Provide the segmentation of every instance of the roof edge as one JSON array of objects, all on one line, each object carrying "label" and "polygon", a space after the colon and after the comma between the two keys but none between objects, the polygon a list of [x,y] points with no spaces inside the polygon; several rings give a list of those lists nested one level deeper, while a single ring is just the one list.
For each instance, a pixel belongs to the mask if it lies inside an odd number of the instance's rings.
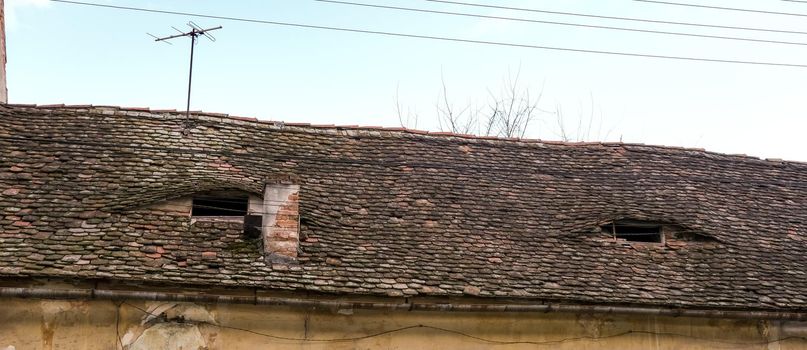
[{"label": "roof edge", "polygon": [[121,300],[132,299],[137,300],[235,304],[285,306],[298,308],[331,310],[336,312],[363,309],[391,311],[481,312],[510,312],[514,313],[539,312],[622,314],[653,316],[748,319],[765,319],[807,321],[807,311],[769,311],[698,309],[646,306],[601,305],[547,303],[519,304],[474,304],[450,302],[420,302],[408,297],[400,302],[379,301],[375,302],[364,302],[341,300],[306,299],[255,295],[232,295],[143,291],[100,289],[93,288],[77,289],[63,289],[16,287],[0,287],[0,297],[29,298],[61,300]]},{"label": "roof edge", "polygon": [[[317,132],[325,130],[367,132],[374,133],[383,132],[393,134],[405,134],[417,137],[429,137],[527,144],[550,145],[573,147],[598,146],[617,147],[642,147],[666,151],[697,152],[703,154],[736,158],[747,160],[762,161],[773,164],[788,164],[807,165],[807,161],[786,160],[779,158],[765,158],[742,154],[725,153],[707,150],[703,148],[658,145],[639,143],[588,141],[575,142],[524,138],[511,138],[492,136],[483,136],[437,131],[431,131],[397,127],[347,125],[317,124],[268,120],[262,120],[255,117],[246,117],[230,115],[225,113],[216,113],[200,111],[190,111],[190,116],[199,120],[208,120],[227,123],[268,125],[279,128],[293,128],[311,132]],[[125,107],[105,105],[76,105],[54,104],[45,105],[29,104],[0,104],[6,108],[54,111],[61,110],[90,113],[104,115],[117,115],[171,119],[186,119],[186,113],[175,109],[151,109],[147,107]]]}]

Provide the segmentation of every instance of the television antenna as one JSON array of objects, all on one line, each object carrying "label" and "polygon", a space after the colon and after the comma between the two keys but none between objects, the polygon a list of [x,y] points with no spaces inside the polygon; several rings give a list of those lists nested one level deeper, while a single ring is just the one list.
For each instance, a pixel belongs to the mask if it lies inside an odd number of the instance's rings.
[{"label": "television antenna", "polygon": [[179,33],[179,34],[163,37],[158,37],[148,33],[147,34],[153,37],[158,42],[162,42],[168,44],[172,44],[169,40],[182,37],[190,37],[191,39],[190,61],[187,98],[186,111],[186,132],[190,122],[190,105],[192,81],[193,66],[194,52],[194,48],[197,43],[197,38],[202,35],[214,43],[216,40],[209,32],[223,28],[220,26],[204,29],[202,28],[192,21],[189,21],[186,25],[192,29],[190,31],[184,32],[177,28],[171,27]]}]

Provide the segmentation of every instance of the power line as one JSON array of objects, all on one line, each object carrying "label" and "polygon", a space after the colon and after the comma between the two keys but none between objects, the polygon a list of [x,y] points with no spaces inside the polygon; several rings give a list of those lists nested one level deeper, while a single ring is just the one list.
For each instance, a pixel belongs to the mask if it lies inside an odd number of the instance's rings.
[{"label": "power line", "polygon": [[776,44],[795,45],[807,45],[805,42],[797,42],[736,37],[702,34],[675,32],[619,27],[586,24],[562,22],[540,20],[499,16],[485,15],[456,12],[434,10],[394,6],[360,3],[346,1],[332,0],[313,0],[319,2],[346,5],[415,12],[436,14],[491,19],[532,23],[599,29],[601,29],[656,34],[693,37],[714,39],[744,41]]},{"label": "power line", "polygon": [[[726,29],[752,31],[794,34],[807,34],[805,31],[798,31],[777,29],[733,26],[685,22],[670,21],[625,17],[598,15],[569,12],[542,10],[530,8],[525,8],[474,3],[444,0],[422,0],[428,2],[441,3],[484,8],[499,9],[528,12],[583,17],[637,22],[691,26],[709,28]],[[796,1],[794,0],[784,0],[787,1]]]},{"label": "power line", "polygon": [[653,3],[657,4],[670,5],[692,7],[701,8],[723,10],[745,12],[766,14],[781,15],[792,16],[807,17],[807,14],[796,13],[782,12],[770,11],[762,10],[748,9],[725,7],[707,5],[684,3],[673,2],[652,0],[633,0],[638,2]]},{"label": "power line", "polygon": [[51,2],[124,10],[166,14],[208,18],[233,21],[283,26],[336,31],[377,35],[464,43],[488,45],[494,46],[523,48],[569,52],[618,56],[690,61],[739,64],[763,66],[771,66],[801,68],[807,68],[807,64],[739,60],[666,55],[585,49],[525,44],[470,39],[390,32],[339,27],[282,22],[203,14],[141,8],[63,0],[50,0]]}]

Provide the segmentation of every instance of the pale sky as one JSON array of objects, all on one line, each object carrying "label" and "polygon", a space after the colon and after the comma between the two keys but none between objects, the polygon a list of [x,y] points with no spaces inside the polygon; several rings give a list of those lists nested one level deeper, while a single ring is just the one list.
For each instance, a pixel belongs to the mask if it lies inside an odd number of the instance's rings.
[{"label": "pale sky", "polygon": [[[585,130],[594,111],[587,139],[593,141],[618,141],[701,148],[712,151],[807,162],[807,68],[778,67],[626,57],[403,38],[88,7],[38,0],[6,0],[9,103],[84,104],[185,109],[190,40],[177,38],[172,46],[154,42],[145,32],[160,36],[174,34],[173,25],[184,30],[189,19],[203,27],[224,26],[214,33],[217,42],[201,41],[196,48],[191,109],[272,120],[321,124],[399,126],[395,105],[396,90],[403,107],[418,114],[417,129],[438,130],[434,109],[441,96],[441,73],[445,80],[451,101],[457,106],[469,103],[486,104],[489,89],[498,92],[504,79],[520,70],[521,85],[535,93],[544,90],[539,106],[546,110],[563,109],[565,126],[574,135],[581,115]],[[163,0],[85,0],[98,3],[294,23],[567,48],[750,61],[807,64],[807,46],[734,41],[640,33],[366,8],[304,0]],[[773,15],[667,5],[625,0],[463,0],[469,2],[567,12],[807,32],[807,3],[772,0],[681,0],[677,2],[792,13],[806,16]],[[540,20],[807,43],[806,34],[781,34],[618,21],[440,4],[422,0],[354,0],[367,3]],[[558,140],[557,117],[545,112],[527,133],[527,137]]]}]

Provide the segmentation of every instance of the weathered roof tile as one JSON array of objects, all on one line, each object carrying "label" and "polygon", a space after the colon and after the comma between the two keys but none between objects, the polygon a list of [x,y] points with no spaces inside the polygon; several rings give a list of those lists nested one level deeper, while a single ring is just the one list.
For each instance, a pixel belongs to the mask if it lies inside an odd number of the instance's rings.
[{"label": "weathered roof tile", "polygon": [[[720,308],[807,309],[807,245],[807,164],[720,154],[693,149],[607,143],[571,143],[500,139],[380,128],[309,127],[305,124],[256,121],[210,113],[194,116],[190,132],[184,136],[185,115],[176,112],[92,106],[43,107],[0,105],[0,276],[11,278],[34,277],[103,278],[172,284],[218,285],[381,295],[449,295]],[[228,188],[260,195],[267,175],[292,174],[300,179],[301,252],[298,265],[265,264],[258,244],[244,237],[241,224],[192,222],[186,213],[143,207],[197,192]],[[598,229],[606,221],[624,218],[668,221],[715,239],[708,243],[679,241],[660,248],[617,242]]]}]

